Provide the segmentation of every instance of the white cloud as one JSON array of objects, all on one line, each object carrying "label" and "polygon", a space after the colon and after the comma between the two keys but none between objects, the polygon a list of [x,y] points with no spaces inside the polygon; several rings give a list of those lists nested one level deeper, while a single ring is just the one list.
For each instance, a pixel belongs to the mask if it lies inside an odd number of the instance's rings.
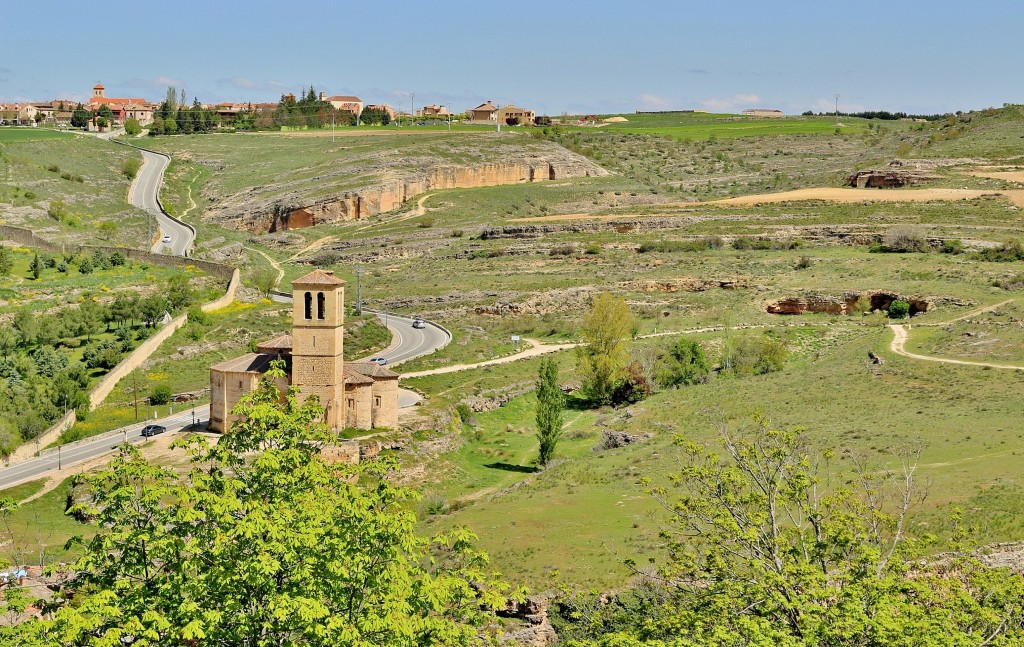
[{"label": "white cloud", "polygon": [[639,95],[638,100],[640,108],[656,109],[660,110],[669,109],[672,103],[672,100],[658,95],[647,93]]},{"label": "white cloud", "polygon": [[740,107],[754,105],[760,103],[761,99],[757,94],[738,94],[731,97],[721,98],[714,98],[697,101],[699,104],[706,109],[713,111],[722,111],[726,112],[733,111]]},{"label": "white cloud", "polygon": [[180,88],[184,86],[184,81],[176,78],[163,75],[159,75],[150,79],[135,78],[124,81],[120,84],[126,87],[134,88],[155,89],[164,89],[170,86]]}]

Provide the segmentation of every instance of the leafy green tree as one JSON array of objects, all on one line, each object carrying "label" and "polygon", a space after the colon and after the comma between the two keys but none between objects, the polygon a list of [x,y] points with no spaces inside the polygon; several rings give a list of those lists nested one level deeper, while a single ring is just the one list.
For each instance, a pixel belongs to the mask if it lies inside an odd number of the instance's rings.
[{"label": "leafy green tree", "polygon": [[646,597],[647,605],[628,616],[614,615],[616,604],[608,605],[608,615],[574,627],[576,635],[566,645],[709,647],[758,646],[815,647],[955,646],[1014,645],[1024,642],[1024,579],[1005,568],[987,568],[964,540],[967,530],[958,527],[950,550],[939,559],[925,557],[934,540],[909,536],[906,513],[923,499],[911,457],[895,472],[861,467],[836,479],[830,472],[829,455],[809,452],[796,430],[776,429],[762,421],[751,434],[722,430],[723,457],[699,444],[680,439],[682,469],[671,477],[672,485],[651,490],[671,517],[661,526],[668,553],[667,562],[652,578],[660,592]]},{"label": "leafy green tree", "polygon": [[134,136],[138,135],[142,132],[142,128],[140,122],[135,118],[130,118],[125,121],[125,129],[126,133],[130,136]]},{"label": "leafy green tree", "polygon": [[118,231],[118,226],[116,222],[108,220],[100,223],[98,227],[98,230],[100,237],[107,241],[111,240]]},{"label": "leafy green tree", "polygon": [[8,276],[13,268],[14,262],[13,254],[7,246],[0,245],[0,276]]},{"label": "leafy green tree", "polygon": [[106,119],[112,119],[114,115],[112,111],[107,104],[102,104],[97,111],[97,115]]},{"label": "leafy green tree", "polygon": [[603,293],[594,298],[591,308],[584,318],[581,331],[584,344],[577,349],[578,368],[582,379],[582,392],[592,402],[600,405],[611,404],[617,383],[622,379],[629,361],[628,350],[631,342],[634,318],[623,298],[614,296],[609,293]]},{"label": "leafy green tree", "polygon": [[563,412],[565,404],[565,398],[558,381],[558,364],[554,358],[542,358],[540,365],[536,390],[537,406],[536,416],[537,436],[539,443],[539,454],[538,461],[544,467],[552,458],[563,429]]},{"label": "leafy green tree", "polygon": [[107,118],[103,117],[98,117],[96,122],[97,126],[101,129],[109,127],[109,122]]},{"label": "leafy green tree", "polygon": [[22,309],[17,312],[14,318],[14,328],[17,332],[21,341],[21,346],[27,347],[35,344],[39,333],[39,321],[28,309]]},{"label": "leafy green tree", "polygon": [[197,437],[180,441],[190,455],[191,469],[186,476],[147,462],[135,447],[125,444],[109,466],[84,478],[91,499],[71,509],[96,518],[97,535],[76,542],[85,553],[73,567],[74,604],[58,602],[51,616],[0,630],[0,644],[119,645],[130,635],[134,644],[171,645],[400,647],[415,645],[476,646],[480,634],[493,631],[494,608],[504,607],[507,589],[489,570],[487,556],[472,548],[473,535],[462,528],[431,538],[418,537],[411,502],[417,496],[384,476],[396,466],[390,459],[356,467],[330,463],[320,453],[335,437],[321,422],[324,411],[313,397],[301,404],[293,388],[284,401],[272,379],[285,376],[281,363],[233,410],[242,417],[214,446]]},{"label": "leafy green tree", "polygon": [[888,311],[888,317],[892,319],[904,319],[910,316],[910,304],[905,300],[895,300],[890,305]]},{"label": "leafy green tree", "polygon": [[164,134],[171,135],[177,134],[178,130],[177,123],[175,117],[171,116],[163,121],[163,130]]},{"label": "leafy green tree", "polygon": [[171,309],[176,311],[185,308],[191,303],[193,296],[193,292],[190,284],[188,275],[184,273],[177,273],[172,275],[168,278],[166,292],[166,297]]},{"label": "leafy green tree", "polygon": [[88,126],[89,120],[93,117],[93,113],[87,109],[86,110],[80,102],[76,107],[72,114],[71,125],[76,128],[84,128]]},{"label": "leafy green tree", "polygon": [[36,253],[33,258],[30,264],[29,269],[31,273],[34,280],[38,280],[42,274],[43,266],[42,262],[40,260],[38,253]]},{"label": "leafy green tree", "polygon": [[664,386],[676,386],[696,384],[706,382],[711,372],[711,366],[700,343],[694,340],[680,338],[672,346],[663,360],[659,370],[658,381]]}]

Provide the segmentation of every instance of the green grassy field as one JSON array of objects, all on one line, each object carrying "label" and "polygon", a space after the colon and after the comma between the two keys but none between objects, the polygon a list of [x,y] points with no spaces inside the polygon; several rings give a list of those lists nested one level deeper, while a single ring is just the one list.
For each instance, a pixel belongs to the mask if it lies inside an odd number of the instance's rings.
[{"label": "green grassy field", "polygon": [[39,128],[34,128],[12,127],[6,126],[0,128],[0,144],[7,143],[33,141],[61,138],[69,138],[77,135],[61,131]]},{"label": "green grassy field", "polygon": [[869,120],[843,117],[840,121],[841,125],[837,127],[835,119],[830,117],[808,117],[760,118],[735,115],[696,113],[671,113],[653,115],[633,114],[601,116],[602,118],[621,117],[628,121],[604,124],[599,129],[617,132],[668,136],[676,139],[697,141],[721,138],[764,137],[784,135],[811,135],[834,134],[837,130],[844,135],[868,131]]},{"label": "green grassy field", "polygon": [[[128,159],[140,159],[140,154],[128,148],[83,135],[77,136],[49,130],[4,128],[0,130],[0,204],[5,205],[0,217],[4,223],[30,228],[54,242],[117,244],[136,247],[146,237],[147,215],[127,202],[130,181],[122,169]],[[57,200],[65,205],[63,218],[58,220],[48,213]],[[97,229],[101,222],[113,222],[117,228],[108,238]]]},{"label": "green grassy field", "polygon": [[[880,291],[931,300],[931,310],[913,319],[909,351],[975,361],[1022,362],[1024,301],[949,323],[980,308],[1020,297],[1024,262],[984,262],[971,250],[1024,237],[1024,216],[1005,196],[954,202],[840,204],[809,202],[722,207],[696,204],[701,200],[808,186],[839,186],[852,171],[909,156],[970,155],[1004,165],[1022,126],[1011,111],[926,124],[842,120],[852,128],[837,135],[829,118],[747,122],[719,115],[655,116],[601,128],[552,127],[545,142],[515,135],[510,140],[564,146],[615,172],[603,177],[430,193],[419,216],[414,202],[367,220],[297,230],[275,239],[203,222],[214,198],[264,183],[276,192],[287,177],[309,184],[335,165],[341,176],[392,146],[403,164],[503,152],[464,134],[344,138],[255,135],[165,138],[154,142],[175,154],[164,201],[187,214],[213,248],[237,241],[282,263],[285,283],[315,266],[329,268],[349,282],[348,300],[354,299],[357,264],[362,270],[362,294],[367,306],[438,321],[454,330],[452,345],[398,369],[417,370],[508,355],[513,334],[555,341],[577,338],[581,319],[594,295],[609,290],[626,298],[641,334],[718,326],[729,330],[696,335],[716,363],[726,336],[775,334],[790,350],[782,372],[740,379],[721,375],[705,385],[664,390],[625,410],[570,408],[554,466],[536,472],[533,398],[539,359],[402,381],[427,396],[416,417],[386,437],[403,463],[404,479],[424,494],[417,507],[428,530],[467,524],[508,577],[540,591],[559,582],[605,590],[623,586],[631,577],[623,559],[659,560],[658,510],[641,479],[663,480],[678,467],[674,437],[715,443],[720,425],[745,426],[759,413],[786,427],[801,427],[812,446],[835,451],[839,480],[855,454],[874,465],[896,466],[899,451],[920,450],[919,475],[930,484],[926,503],[914,511],[912,530],[945,535],[950,504],[967,509],[982,541],[1019,540],[1024,534],[1018,463],[1024,448],[1019,402],[1024,373],[918,361],[892,354],[884,313],[771,315],[765,305],[782,298],[808,296],[843,300],[848,294]],[[210,364],[238,353],[247,341],[286,327],[278,305],[236,305],[211,317],[212,323],[179,331],[138,375],[139,383],[171,382],[176,391],[203,388]],[[871,247],[903,225],[912,225],[931,252],[873,253]],[[943,168],[932,186],[998,188],[1005,184],[965,175],[979,161]],[[462,401],[493,398],[517,392],[505,405],[453,425],[452,412]],[[131,395],[122,384],[95,419],[112,426],[130,410]],[[605,429],[653,436],[635,445],[598,451]],[[573,352],[557,354],[563,383],[578,382]],[[670,336],[638,342],[636,357],[649,357],[672,343]],[[247,278],[268,264],[258,252],[243,253]],[[939,253],[941,241],[963,240],[965,253]],[[580,213],[580,219],[523,222],[518,219]],[[370,175],[349,174],[335,188],[369,181]],[[886,363],[871,365],[868,352],[880,355]],[[708,244],[697,251],[682,251],[697,241]],[[771,137],[751,129],[776,128]]]}]

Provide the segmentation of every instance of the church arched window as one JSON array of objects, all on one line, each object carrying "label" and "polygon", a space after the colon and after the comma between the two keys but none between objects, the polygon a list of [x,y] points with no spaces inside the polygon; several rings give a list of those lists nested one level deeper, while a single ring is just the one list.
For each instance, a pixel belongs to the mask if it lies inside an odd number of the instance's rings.
[{"label": "church arched window", "polygon": [[305,314],[305,319],[312,319],[312,295],[310,292],[306,292],[304,296]]},{"label": "church arched window", "polygon": [[317,317],[320,321],[325,319],[325,296],[323,292],[319,292],[317,295]]}]

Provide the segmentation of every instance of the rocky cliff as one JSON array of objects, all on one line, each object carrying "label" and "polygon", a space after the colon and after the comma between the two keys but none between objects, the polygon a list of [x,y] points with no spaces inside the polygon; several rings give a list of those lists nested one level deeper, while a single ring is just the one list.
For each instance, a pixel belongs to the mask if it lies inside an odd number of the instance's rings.
[{"label": "rocky cliff", "polygon": [[[419,195],[432,190],[485,187],[549,180],[608,175],[606,171],[583,157],[562,150],[540,155],[525,155],[519,158],[460,166],[441,164],[420,170],[400,171],[382,171],[383,178],[363,188],[342,191],[315,199],[304,197],[301,192],[262,197],[260,188],[256,187],[230,197],[208,209],[205,219],[236,229],[262,233],[302,228],[321,224],[359,220],[395,209]],[[382,169],[351,169],[344,179],[371,175]]]}]

